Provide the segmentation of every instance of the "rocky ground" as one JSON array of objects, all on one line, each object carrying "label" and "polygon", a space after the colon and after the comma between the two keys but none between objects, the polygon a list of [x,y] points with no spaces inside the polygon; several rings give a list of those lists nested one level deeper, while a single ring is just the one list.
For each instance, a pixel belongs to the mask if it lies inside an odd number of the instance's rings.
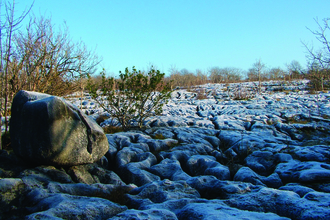
[{"label": "rocky ground", "polygon": [[[306,81],[299,81],[286,84],[279,82],[264,82],[261,95],[256,95],[256,83],[238,84],[208,84],[197,87],[189,91],[179,89],[173,92],[171,101],[165,106],[163,115],[148,119],[146,131],[136,131],[107,134],[110,149],[98,163],[74,166],[32,166],[19,159],[11,150],[1,150],[0,155],[0,219],[100,219],[330,219],[330,93],[309,94],[306,90]],[[89,97],[82,99],[66,97],[94,119],[103,112]],[[112,122],[109,118],[100,125],[106,126]]]}]

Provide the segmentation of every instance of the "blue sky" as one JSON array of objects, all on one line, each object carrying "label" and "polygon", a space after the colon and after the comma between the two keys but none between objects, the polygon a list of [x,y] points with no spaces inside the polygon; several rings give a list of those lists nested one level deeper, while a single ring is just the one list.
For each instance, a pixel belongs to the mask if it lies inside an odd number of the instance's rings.
[{"label": "blue sky", "polygon": [[[234,67],[248,70],[258,58],[269,67],[278,67],[285,68],[285,64],[297,59],[302,66],[306,65],[305,50],[301,42],[314,43],[317,47],[317,42],[312,34],[305,28],[317,29],[316,24],[313,19],[317,17],[321,20],[326,17],[330,17],[330,0],[324,0],[202,0],[198,1],[192,0],[134,0],[89,0],[34,0],[33,13],[37,16],[41,15],[52,18],[52,22],[58,27],[65,21],[69,29],[71,38],[75,41],[83,41],[89,49],[95,49],[96,53],[104,59],[100,65],[113,75],[117,75],[119,71],[134,65],[139,69],[145,69],[151,64],[167,74],[172,66],[180,70],[184,68],[194,72],[197,68],[205,72],[211,67]],[[17,3],[17,13],[29,4],[33,0],[24,0]]]}]

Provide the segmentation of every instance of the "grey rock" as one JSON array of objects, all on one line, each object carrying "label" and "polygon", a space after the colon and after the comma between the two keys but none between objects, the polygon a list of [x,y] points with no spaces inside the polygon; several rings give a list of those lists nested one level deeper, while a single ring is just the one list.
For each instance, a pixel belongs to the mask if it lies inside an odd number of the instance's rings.
[{"label": "grey rock", "polygon": [[139,165],[136,166],[135,164],[131,163],[121,168],[120,169],[118,172],[119,175],[125,183],[130,184],[130,183],[134,184],[138,186],[142,186],[148,183],[152,183],[151,182],[160,180],[160,177],[157,176],[145,170],[141,169],[140,169]]},{"label": "grey rock", "polygon": [[221,164],[217,162],[215,158],[211,156],[201,155],[195,155],[191,157],[190,157],[186,164],[186,166],[192,176],[205,175],[211,175],[216,177],[217,179],[222,180],[229,180],[230,178],[230,172],[228,167]]},{"label": "grey rock", "polygon": [[29,210],[34,213],[27,216],[26,219],[77,219],[106,219],[112,217],[121,212],[126,211],[127,207],[116,204],[108,200],[100,198],[94,198],[66,195],[68,194],[55,194],[43,199],[37,204]]},{"label": "grey rock", "polygon": [[296,156],[297,159],[301,161],[311,161],[326,162],[330,162],[330,146],[326,145],[316,145],[316,146],[296,147],[295,151],[293,151],[293,155]]},{"label": "grey rock", "polygon": [[220,115],[222,116],[217,116],[212,119],[213,123],[214,123],[215,129],[224,130],[245,131],[244,123],[243,121],[239,121],[234,118],[230,116],[224,115]]},{"label": "grey rock", "polygon": [[61,169],[56,169],[55,167],[51,166],[38,166],[40,167],[36,167],[35,170],[40,172],[44,174],[49,177],[52,181],[54,181],[62,183],[74,183],[74,182],[70,176],[63,168]]},{"label": "grey rock", "polygon": [[183,145],[179,145],[172,148],[171,151],[167,152],[161,152],[160,155],[163,158],[167,158],[174,159],[180,161],[180,163],[185,164],[186,162],[189,158],[190,157],[194,155],[220,155],[218,154],[214,154],[217,152],[210,145],[200,144],[185,144]]},{"label": "grey rock", "polygon": [[221,149],[223,150],[227,150],[231,149],[231,151],[235,152],[235,156],[230,159],[234,159],[235,161],[239,161],[242,163],[247,156],[248,155],[252,152],[262,149],[264,149],[266,143],[258,133],[248,132],[250,131],[242,132],[238,132],[234,130],[221,130],[221,131],[218,136],[221,142]]},{"label": "grey rock", "polygon": [[11,142],[15,153],[26,161],[31,163],[49,165],[70,166],[89,163],[93,163],[99,160],[104,156],[108,149],[108,143],[105,135],[101,127],[94,121],[90,119],[78,109],[62,98],[40,93],[24,91],[19,91],[13,99],[10,127]]},{"label": "grey rock", "polygon": [[173,181],[180,180],[186,180],[191,177],[190,176],[182,170],[180,163],[178,160],[170,159],[167,158],[163,160],[160,163],[153,166],[149,169],[150,172],[158,176],[162,179],[168,179]]},{"label": "grey rock", "polygon": [[277,188],[281,187],[283,185],[281,180],[278,174],[276,173],[274,173],[267,177],[259,175],[253,171],[253,170],[248,167],[243,167],[238,170],[234,177],[234,181],[250,182],[251,183],[255,185],[268,186],[268,187]]},{"label": "grey rock", "polygon": [[282,186],[283,184],[283,183],[280,177],[277,173],[274,173],[270,175],[262,180],[267,186],[272,188],[276,188],[276,189]]},{"label": "grey rock", "polygon": [[138,210],[130,209],[132,210],[127,210],[109,219],[114,220],[144,220],[148,219],[161,220],[176,220],[178,219],[174,213],[165,209],[156,209],[150,208],[152,209],[144,210]]},{"label": "grey rock", "polygon": [[310,201],[322,203],[329,204],[330,202],[330,197],[329,193],[325,193],[321,192],[312,191],[308,193],[303,197],[303,198]]},{"label": "grey rock", "polygon": [[223,181],[219,180],[213,176],[200,176],[196,177],[193,177],[187,180],[187,183],[193,188],[197,190],[200,194],[202,198],[210,199],[225,198],[231,197],[231,195],[236,194],[236,193],[241,194],[249,192],[252,190],[261,188],[259,187],[261,186],[256,186],[250,183],[246,183],[229,181]]},{"label": "grey rock", "polygon": [[290,219],[271,213],[262,213],[236,209],[228,206],[219,200],[220,201],[216,201],[201,203],[191,203],[185,206],[177,215],[179,219],[199,219],[212,220],[223,219],[234,220],[238,219],[255,220],[261,219],[278,220]]},{"label": "grey rock", "polygon": [[274,158],[274,156],[272,152],[266,151],[254,151],[253,153],[248,156],[245,160],[246,161],[246,165],[257,173],[261,175],[266,176],[270,175],[273,171],[275,167]]},{"label": "grey rock", "polygon": [[125,185],[124,183],[118,175],[113,171],[101,168],[96,166],[89,172],[92,174],[93,178],[99,180],[96,182],[99,182],[105,184],[112,184],[120,186],[121,185]]},{"label": "grey rock", "polygon": [[283,182],[287,183],[290,182],[297,182],[304,183],[324,181],[329,181],[330,179],[330,166],[329,164],[311,161],[305,162],[295,161],[293,160],[286,163],[281,163],[277,165],[275,172],[279,175]]},{"label": "grey rock", "polygon": [[[157,160],[155,156],[151,153],[150,152],[142,153],[141,152],[138,154],[134,154],[134,157],[124,158],[119,158],[120,157],[122,157],[122,155],[118,156],[118,161],[119,161],[118,174],[122,179],[124,182],[136,184],[137,186],[141,186],[147,183],[149,183],[153,181],[159,180],[161,179],[157,176],[153,174],[148,171],[150,167],[156,164]],[[118,154],[127,149],[129,150],[129,148],[124,148],[123,150],[118,153]],[[120,162],[124,161],[124,163]]]},{"label": "grey rock", "polygon": [[234,181],[236,181],[249,182],[255,185],[260,185],[265,186],[265,185],[262,180],[262,178],[261,176],[257,174],[249,168],[247,167],[243,167],[238,170],[234,177]]},{"label": "grey rock", "polygon": [[191,144],[203,144],[208,145],[211,147],[218,148],[220,144],[220,140],[218,138],[202,134],[198,133],[189,133],[182,129],[177,129],[175,130],[176,136],[177,138],[180,143]]},{"label": "grey rock", "polygon": [[297,183],[288,183],[290,184],[286,184],[286,185],[279,188],[281,190],[287,190],[292,191],[296,193],[301,197],[305,196],[307,193],[315,191],[315,190],[305,186],[303,186]]},{"label": "grey rock", "polygon": [[310,185],[307,185],[310,187],[318,191],[323,192],[330,193],[330,183],[327,182],[323,183],[325,182],[321,182],[317,183],[314,183]]},{"label": "grey rock", "polygon": [[170,149],[174,146],[178,144],[178,141],[173,139],[166,139],[164,140],[151,140],[147,142],[148,145],[151,152],[158,153],[156,152],[166,151]]},{"label": "grey rock", "polygon": [[175,138],[175,134],[172,131],[172,129],[169,129],[161,127],[159,128],[155,131],[154,131],[152,135],[153,135],[154,138],[157,135],[161,136],[165,138],[175,139],[173,138]]},{"label": "grey rock", "polygon": [[[106,156],[103,156],[100,160],[96,162],[100,167],[107,169],[109,165],[109,164],[108,160]],[[108,149],[108,152],[105,154],[107,155],[109,151]]]},{"label": "grey rock", "polygon": [[[300,198],[300,196],[294,192],[278,190],[264,187],[259,190],[254,190],[249,193],[238,195],[240,194],[233,195],[230,199],[223,201],[228,205],[242,210],[246,210],[260,212],[271,212],[276,214],[280,216],[284,216],[293,219],[326,219],[330,217],[330,213],[329,202],[328,194],[313,194],[316,192],[310,192],[304,196],[310,198]],[[306,195],[311,193],[310,197]]]},{"label": "grey rock", "polygon": [[74,166],[69,168],[68,172],[72,177],[75,182],[80,183],[92,184],[97,182],[98,181],[94,178],[93,177],[90,172],[93,168],[91,166],[87,165],[82,165],[78,166]]},{"label": "grey rock", "polygon": [[139,154],[143,154],[144,152],[142,149],[133,147],[125,147],[117,153],[116,158],[116,165],[119,167],[123,166],[131,162],[136,162],[137,160],[137,155]]},{"label": "grey rock", "polygon": [[276,129],[283,133],[285,133],[287,134],[294,140],[302,141],[304,139],[304,135],[298,130],[293,126],[288,124],[280,123],[276,123],[275,125]]},{"label": "grey rock", "polygon": [[281,163],[285,163],[291,160],[293,160],[292,156],[290,154],[284,153],[278,153],[274,155],[274,161],[276,164]]},{"label": "grey rock", "polygon": [[129,206],[134,207],[136,210],[143,206],[150,205],[157,203],[161,203],[172,200],[176,200],[185,198],[188,199],[196,199],[200,197],[200,196],[197,190],[191,187],[184,181],[177,181],[164,180],[160,181],[155,181],[134,189],[129,192],[128,197],[129,203],[128,201]]},{"label": "grey rock", "polygon": [[150,203],[144,202],[147,204],[143,204],[139,206],[139,209],[143,210],[156,209],[165,209],[170,211],[176,214],[180,212],[184,206],[185,207],[187,204],[194,203],[203,203],[208,201],[209,200],[198,198],[181,198],[179,199],[171,199],[161,203]]}]

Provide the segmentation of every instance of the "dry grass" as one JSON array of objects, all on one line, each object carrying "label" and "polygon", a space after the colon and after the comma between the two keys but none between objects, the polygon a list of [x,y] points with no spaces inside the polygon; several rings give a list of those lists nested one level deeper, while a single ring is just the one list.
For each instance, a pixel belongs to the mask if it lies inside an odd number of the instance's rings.
[{"label": "dry grass", "polygon": [[234,92],[234,94],[232,98],[234,100],[249,100],[253,98],[254,98],[254,94],[250,93],[252,92],[244,91],[241,90],[239,91]]},{"label": "dry grass", "polygon": [[96,121],[99,125],[103,122],[109,118],[109,117],[103,114],[104,115],[99,115],[96,119]]},{"label": "dry grass", "polygon": [[154,139],[157,139],[162,140],[167,139],[163,136],[165,135],[159,134],[155,134]]},{"label": "dry grass", "polygon": [[200,100],[205,99],[207,99],[207,97],[205,93],[205,90],[204,89],[202,90],[197,91],[197,94],[196,99]]},{"label": "dry grass", "polygon": [[330,119],[330,115],[322,114],[321,117],[325,119]]},{"label": "dry grass", "polygon": [[102,127],[104,131],[104,133],[108,134],[112,134],[120,132],[123,132],[124,131],[122,127],[116,126],[104,126],[106,127]]},{"label": "dry grass", "polygon": [[310,120],[302,119],[297,119],[299,118],[292,116],[294,117],[288,117],[286,120],[288,124],[307,124],[311,121]]}]

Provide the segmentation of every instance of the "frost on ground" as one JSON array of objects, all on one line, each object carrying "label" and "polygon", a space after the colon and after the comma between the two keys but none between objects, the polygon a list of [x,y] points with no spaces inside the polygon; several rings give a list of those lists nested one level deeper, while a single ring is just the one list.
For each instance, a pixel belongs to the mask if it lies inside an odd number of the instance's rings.
[{"label": "frost on ground", "polygon": [[[306,81],[297,81],[285,85],[278,82],[264,82],[261,94],[257,94],[256,83],[234,84],[209,84],[199,86],[188,91],[183,89],[174,91],[170,102],[165,106],[163,115],[150,118],[146,123],[147,130],[106,134],[110,147],[104,158],[98,163],[69,167],[57,167],[49,166],[27,167],[19,161],[13,154],[2,152],[0,156],[0,176],[1,201],[7,216],[20,210],[29,219],[51,218],[78,219],[269,219],[330,219],[330,93],[309,94],[306,90]],[[82,100],[78,98],[66,98],[95,118],[103,113],[96,103],[87,97]],[[108,119],[101,124],[106,127],[112,120]]]}]

